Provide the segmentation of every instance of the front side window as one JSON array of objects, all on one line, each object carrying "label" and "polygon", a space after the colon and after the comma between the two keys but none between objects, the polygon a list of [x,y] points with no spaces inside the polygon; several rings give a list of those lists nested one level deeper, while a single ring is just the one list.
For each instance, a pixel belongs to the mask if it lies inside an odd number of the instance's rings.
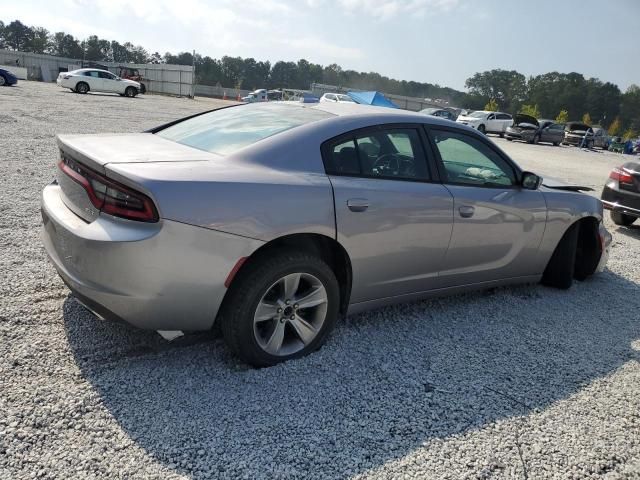
[{"label": "front side window", "polygon": [[226,108],[200,115],[183,121],[159,131],[157,135],[166,139],[202,150],[222,155],[230,154],[240,149],[271,136],[302,125],[332,117],[333,114],[312,108],[271,103],[257,105],[251,104]]},{"label": "front side window", "polygon": [[499,120],[507,120],[512,119],[511,115],[502,113],[504,114],[497,114],[496,117]]},{"label": "front side window", "polygon": [[99,78],[99,72],[95,71],[88,71],[83,74],[86,76],[91,76],[89,77]]},{"label": "front side window", "polygon": [[516,185],[515,173],[510,165],[496,152],[483,142],[469,135],[455,132],[432,129],[433,138],[441,157],[445,175],[445,183],[490,187],[499,187]]},{"label": "front side window", "polygon": [[360,176],[374,178],[404,180],[428,180],[429,178],[425,154],[417,130],[408,128],[391,128],[387,130],[377,130],[338,141],[325,150],[325,165],[328,174]]},{"label": "front side window", "polygon": [[99,73],[99,77],[105,79],[114,79],[115,77],[114,75],[108,72],[97,72]]}]

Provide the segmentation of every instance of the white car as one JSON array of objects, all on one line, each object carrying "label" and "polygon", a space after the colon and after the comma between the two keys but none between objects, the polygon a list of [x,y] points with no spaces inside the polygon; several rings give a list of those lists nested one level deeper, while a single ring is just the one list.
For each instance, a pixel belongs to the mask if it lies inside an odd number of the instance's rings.
[{"label": "white car", "polygon": [[355,103],[353,99],[349,96],[345,94],[326,93],[321,96],[319,101],[322,102],[347,103]]},{"label": "white car", "polygon": [[482,133],[491,133],[498,134],[502,137],[508,127],[512,125],[513,119],[511,115],[503,112],[480,111],[476,111],[466,115],[461,115],[457,118],[456,122],[472,127]]},{"label": "white car", "polygon": [[60,73],[56,82],[61,88],[68,88],[77,93],[85,94],[91,91],[96,92],[102,92],[115,93],[129,97],[134,97],[140,93],[141,87],[140,83],[131,80],[123,79],[106,70],[86,68],[67,72]]}]

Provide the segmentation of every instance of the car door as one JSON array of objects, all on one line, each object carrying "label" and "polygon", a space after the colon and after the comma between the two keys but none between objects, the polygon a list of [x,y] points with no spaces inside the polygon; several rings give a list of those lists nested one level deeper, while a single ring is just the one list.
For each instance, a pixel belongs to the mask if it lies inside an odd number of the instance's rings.
[{"label": "car door", "polygon": [[493,130],[499,133],[504,133],[507,127],[513,123],[513,119],[511,115],[504,113],[496,113],[496,130]]},{"label": "car door", "polygon": [[106,92],[120,93],[120,85],[121,82],[117,81],[117,77],[109,72],[103,71],[99,71],[99,76],[102,82],[102,90]]},{"label": "car door", "polygon": [[497,126],[496,113],[492,113],[487,116],[486,120],[486,124],[485,131],[488,132],[495,132],[500,130]]},{"label": "car door", "polygon": [[516,166],[488,140],[464,132],[437,127],[429,129],[429,134],[434,146],[440,174],[443,182],[454,197],[453,231],[444,266],[440,274],[443,284],[447,286],[476,283],[539,274],[536,256],[545,229],[546,217],[546,204],[541,191],[524,189],[519,184],[520,173]]},{"label": "car door", "polygon": [[560,124],[554,123],[549,123],[543,130],[543,141],[553,143],[559,143],[563,141],[564,135],[564,126]]},{"label": "car door", "polygon": [[84,79],[89,85],[91,91],[103,91],[102,84],[102,80],[99,76],[99,72],[94,70],[95,71],[87,71],[84,73],[85,79]]},{"label": "car door", "polygon": [[352,132],[324,143],[322,151],[326,169],[333,187],[338,242],[345,247],[351,260],[353,280],[351,303],[358,303],[381,298],[424,291],[438,286],[438,273],[442,266],[452,231],[453,197],[445,187],[438,183],[432,156],[428,159],[425,148],[426,137],[420,125],[405,125],[391,124]]}]

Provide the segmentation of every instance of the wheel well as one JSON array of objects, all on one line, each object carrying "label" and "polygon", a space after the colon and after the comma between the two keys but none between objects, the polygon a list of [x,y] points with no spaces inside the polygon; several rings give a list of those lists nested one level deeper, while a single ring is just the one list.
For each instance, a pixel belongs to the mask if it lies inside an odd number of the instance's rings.
[{"label": "wheel well", "polygon": [[575,269],[577,278],[585,278],[595,272],[602,253],[602,247],[599,236],[599,220],[594,217],[585,217],[576,222],[579,228],[576,255],[576,264]]},{"label": "wheel well", "polygon": [[[248,265],[260,260],[264,256],[271,254],[276,250],[292,249],[309,253],[317,256],[324,260],[333,271],[339,284],[340,292],[340,314],[346,314],[350,296],[352,280],[352,270],[349,256],[344,248],[335,240],[327,236],[319,234],[292,234],[275,239],[262,246],[253,253],[242,265],[234,277],[237,278],[246,269]],[[233,288],[233,280],[229,288]]]}]

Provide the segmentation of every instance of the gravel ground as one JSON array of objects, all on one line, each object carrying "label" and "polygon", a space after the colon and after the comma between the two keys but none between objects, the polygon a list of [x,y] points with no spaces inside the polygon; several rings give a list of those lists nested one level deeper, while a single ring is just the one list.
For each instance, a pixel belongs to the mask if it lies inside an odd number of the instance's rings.
[{"label": "gravel ground", "polygon": [[[81,478],[418,478],[422,479],[499,478],[640,478],[640,227],[623,229],[607,223],[615,238],[608,271],[565,292],[537,286],[510,288],[398,306],[347,318],[319,353],[262,371],[245,368],[228,354],[221,340],[209,334],[191,335],[169,344],[156,334],[98,320],[74,302],[48,262],[39,240],[39,193],[53,177],[57,152],[53,135],[64,132],[138,131],[186,114],[214,107],[222,102],[147,96],[131,99],[102,95],[75,95],[48,84],[21,82],[17,88],[0,88],[0,292],[0,478]],[[600,187],[611,167],[622,162],[618,154],[581,152],[577,149],[516,144],[495,140],[527,169]]]}]

